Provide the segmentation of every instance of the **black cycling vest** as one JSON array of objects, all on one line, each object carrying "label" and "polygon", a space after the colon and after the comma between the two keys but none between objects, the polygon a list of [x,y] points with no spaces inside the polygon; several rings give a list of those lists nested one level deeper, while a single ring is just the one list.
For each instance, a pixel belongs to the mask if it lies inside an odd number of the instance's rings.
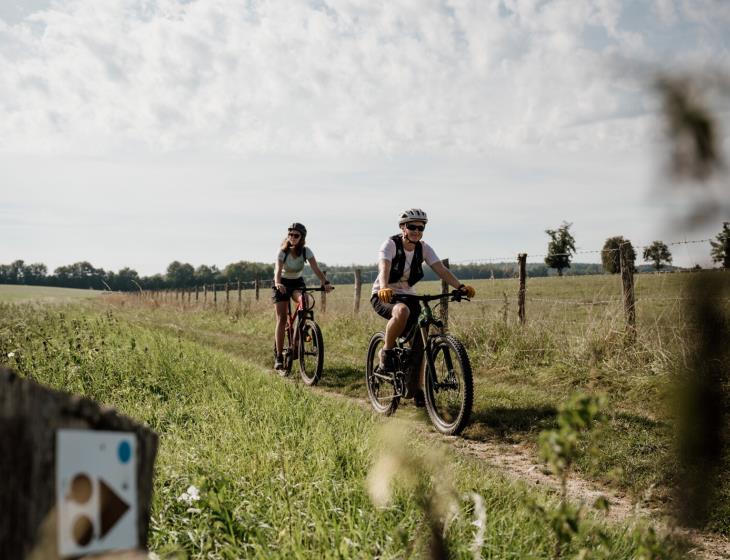
[{"label": "black cycling vest", "polygon": [[[391,237],[395,244],[396,250],[394,258],[392,259],[390,273],[388,281],[389,284],[397,282],[402,278],[405,267],[406,257],[401,233]],[[409,286],[415,285],[424,275],[422,267],[423,257],[421,244],[419,240],[415,245],[414,253],[407,282]]]}]

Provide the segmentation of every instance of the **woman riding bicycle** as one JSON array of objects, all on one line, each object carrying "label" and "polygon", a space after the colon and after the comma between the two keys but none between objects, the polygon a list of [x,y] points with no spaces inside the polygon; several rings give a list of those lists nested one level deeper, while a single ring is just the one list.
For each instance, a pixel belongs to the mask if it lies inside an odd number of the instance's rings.
[{"label": "woman riding bicycle", "polygon": [[283,366],[283,360],[282,351],[284,343],[284,333],[287,320],[288,302],[291,297],[297,304],[301,295],[299,289],[305,286],[302,276],[305,261],[309,263],[313,271],[319,279],[327,292],[331,291],[332,287],[318,266],[313,253],[305,244],[307,229],[300,223],[296,222],[289,225],[287,237],[283,241],[278,254],[275,266],[274,286],[272,288],[272,300],[275,304],[276,314],[276,326],[275,331],[276,355],[274,369],[280,370]]},{"label": "woman riding bicycle", "polygon": [[[387,239],[381,246],[379,252],[379,273],[372,288],[371,304],[377,313],[388,320],[386,327],[383,351],[380,356],[380,371],[391,371],[394,366],[393,349],[398,338],[417,321],[420,308],[417,300],[409,300],[409,296],[415,296],[416,292],[413,286],[423,277],[422,263],[424,262],[445,282],[454,288],[462,291],[468,297],[473,297],[475,293],[474,287],[462,285],[456,277],[440,260],[432,248],[421,240],[428,220],[426,213],[417,207],[402,211],[399,215],[399,225],[402,232]],[[424,401],[421,387],[423,380],[419,379],[419,388],[416,392],[416,403],[420,405]],[[395,294],[406,302],[390,303]]]}]

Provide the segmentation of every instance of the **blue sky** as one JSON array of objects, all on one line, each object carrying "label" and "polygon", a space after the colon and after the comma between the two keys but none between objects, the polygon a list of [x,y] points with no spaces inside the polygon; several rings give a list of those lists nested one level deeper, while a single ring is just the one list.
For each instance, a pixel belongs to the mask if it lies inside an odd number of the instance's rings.
[{"label": "blue sky", "polygon": [[[666,186],[662,119],[652,83],[658,72],[716,73],[730,69],[730,2],[710,0],[556,0],[264,1],[224,0],[93,0],[8,1],[0,7],[0,264],[20,258],[54,267],[84,259],[112,271],[128,265],[145,275],[163,271],[171,260],[222,266],[237,260],[271,261],[289,222],[304,221],[310,230],[309,242],[321,262],[340,264],[375,262],[379,243],[394,230],[399,209],[420,206],[432,216],[426,236],[441,256],[456,261],[543,254],[548,240],[543,230],[569,220],[580,249],[599,250],[607,236],[623,235],[639,246],[660,238],[667,242],[714,237],[726,216],[695,230],[681,220],[688,201]],[[705,101],[719,115],[721,148],[728,153],[729,95],[708,90]],[[707,246],[679,246],[674,250],[676,264],[709,263]],[[587,253],[578,260],[597,260]]]}]

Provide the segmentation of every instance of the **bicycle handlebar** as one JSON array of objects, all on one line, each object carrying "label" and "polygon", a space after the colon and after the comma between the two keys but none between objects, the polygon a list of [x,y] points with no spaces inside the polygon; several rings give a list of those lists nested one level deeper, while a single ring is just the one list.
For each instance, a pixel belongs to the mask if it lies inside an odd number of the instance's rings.
[{"label": "bicycle handlebar", "polygon": [[449,297],[451,301],[460,301],[462,300],[471,301],[461,290],[452,290],[451,293],[434,295],[414,295],[398,294],[394,295],[392,301],[404,301],[408,299],[427,302],[430,301],[440,300],[445,297]]},{"label": "bicycle handlebar", "polygon": [[[324,292],[326,287],[322,286],[316,288],[306,287],[306,286],[302,288],[293,288],[293,290],[298,290],[304,292],[308,292],[317,291]],[[331,286],[332,290],[334,290],[336,286]]]}]

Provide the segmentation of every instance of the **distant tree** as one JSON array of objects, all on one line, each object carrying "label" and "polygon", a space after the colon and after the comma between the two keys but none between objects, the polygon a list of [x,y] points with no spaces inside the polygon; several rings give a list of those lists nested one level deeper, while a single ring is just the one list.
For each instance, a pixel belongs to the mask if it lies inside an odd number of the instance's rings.
[{"label": "distant tree", "polygon": [[216,282],[216,279],[220,272],[217,267],[218,266],[213,265],[212,267],[205,265],[200,265],[195,271],[194,275],[194,279],[196,284],[210,284]]},{"label": "distant tree", "polygon": [[651,261],[655,269],[658,271],[666,264],[672,264],[672,255],[667,245],[663,241],[656,240],[650,245],[644,248],[643,255],[643,260],[647,262]]},{"label": "distant tree", "polygon": [[224,268],[223,273],[227,281],[235,282],[239,280],[243,282],[254,280],[256,270],[255,263],[244,261],[240,261],[238,262],[229,264]]},{"label": "distant tree", "polygon": [[562,276],[562,269],[570,267],[570,263],[572,256],[575,252],[575,240],[569,230],[572,224],[564,221],[560,227],[556,230],[548,229],[544,231],[549,235],[550,239],[548,246],[548,253],[545,259],[545,263],[548,267],[557,269],[559,276]]},{"label": "distant tree", "polygon": [[41,263],[32,263],[32,264],[24,266],[22,272],[24,280],[26,284],[32,284],[36,285],[43,284],[46,279],[47,273],[47,268],[45,264]]},{"label": "distant tree", "polygon": [[730,222],[724,222],[722,231],[716,236],[716,241],[711,241],[711,255],[714,262],[722,263],[722,267],[726,269],[730,269]]},{"label": "distant tree", "polygon": [[181,263],[178,261],[174,261],[167,266],[166,277],[169,286],[178,288],[192,285],[194,282],[195,270],[191,264],[187,263]]},{"label": "distant tree", "polygon": [[105,282],[112,290],[119,291],[135,291],[139,289],[135,282],[139,283],[140,279],[136,270],[126,267],[121,269],[116,274],[110,270],[106,275]]},{"label": "distant tree", "polygon": [[633,272],[635,268],[636,253],[630,241],[622,236],[615,236],[607,239],[604,244],[601,254],[602,265],[604,270],[609,273],[615,274],[620,272],[620,246],[626,245],[630,268]]},{"label": "distant tree", "polygon": [[152,276],[140,278],[139,282],[143,289],[154,290],[158,290],[170,287],[166,280],[164,276],[158,273]]},{"label": "distant tree", "polygon": [[8,279],[9,283],[14,284],[24,284],[24,275],[23,275],[25,264],[23,260],[16,260],[9,265],[8,275]]},{"label": "distant tree", "polygon": [[87,261],[80,261],[70,265],[58,267],[54,272],[57,278],[55,284],[61,286],[79,288],[105,289],[102,281],[106,275],[104,270],[95,268]]}]

